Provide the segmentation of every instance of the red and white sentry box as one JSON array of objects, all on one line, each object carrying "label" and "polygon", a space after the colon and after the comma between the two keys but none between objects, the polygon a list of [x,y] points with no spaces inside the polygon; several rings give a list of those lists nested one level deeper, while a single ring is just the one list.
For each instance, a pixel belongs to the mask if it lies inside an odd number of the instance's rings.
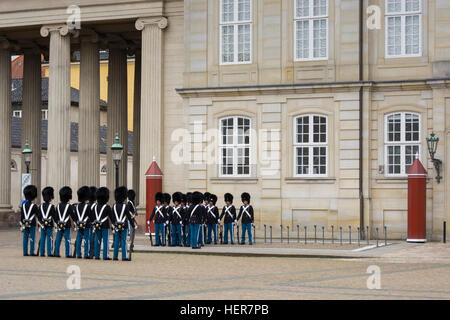
[{"label": "red and white sentry box", "polygon": [[416,159],[408,171],[408,220],[407,225],[408,227],[407,242],[426,242],[426,188],[427,172],[418,158]]},{"label": "red and white sentry box", "polygon": [[[162,180],[163,174],[154,157],[153,161],[145,174],[146,178],[146,222],[148,221],[155,205],[156,205],[155,200],[155,196],[157,192],[162,192]],[[149,235],[150,232],[154,234],[154,224],[152,220],[150,226],[146,223],[146,235]]]}]

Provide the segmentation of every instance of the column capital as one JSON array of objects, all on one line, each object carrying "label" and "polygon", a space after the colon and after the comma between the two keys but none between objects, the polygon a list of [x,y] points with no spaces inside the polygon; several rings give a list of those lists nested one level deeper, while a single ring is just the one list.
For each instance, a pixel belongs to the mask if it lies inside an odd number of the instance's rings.
[{"label": "column capital", "polygon": [[56,24],[54,25],[45,25],[41,27],[40,32],[40,33],[42,37],[46,37],[52,32],[59,32],[61,36],[65,36],[69,34],[69,29],[67,25],[68,24]]},{"label": "column capital", "polygon": [[148,25],[157,25],[160,29],[164,29],[167,28],[168,24],[168,19],[165,17],[144,17],[136,20],[135,25],[136,29],[140,31],[141,31]]}]

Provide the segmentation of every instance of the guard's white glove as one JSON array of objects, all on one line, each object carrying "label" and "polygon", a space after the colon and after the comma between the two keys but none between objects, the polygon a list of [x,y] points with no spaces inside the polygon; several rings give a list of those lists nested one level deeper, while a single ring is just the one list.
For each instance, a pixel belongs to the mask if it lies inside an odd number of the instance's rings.
[{"label": "guard's white glove", "polygon": [[237,220],[234,220],[234,224],[237,224]]},{"label": "guard's white glove", "polygon": [[147,221],[147,225],[150,225],[150,221]]}]

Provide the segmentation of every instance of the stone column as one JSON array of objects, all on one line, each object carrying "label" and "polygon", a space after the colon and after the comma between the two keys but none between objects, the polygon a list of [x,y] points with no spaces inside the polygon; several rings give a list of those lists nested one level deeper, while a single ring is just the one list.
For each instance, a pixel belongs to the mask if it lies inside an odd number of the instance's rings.
[{"label": "stone column", "polygon": [[135,67],[134,90],[134,98],[133,121],[133,143],[134,147],[133,154],[133,188],[136,193],[136,203],[139,204],[139,191],[140,187],[139,183],[140,177],[140,135],[141,103],[141,52],[139,48],[135,53]]},{"label": "stone column", "polygon": [[107,122],[107,186],[112,192],[116,187],[115,176],[115,168],[110,147],[114,142],[115,134],[119,133],[120,142],[124,148],[122,158],[119,169],[119,186],[123,185],[127,186],[127,149],[128,145],[127,100],[127,58],[126,49],[115,45],[111,45],[109,51],[108,80],[108,99]]},{"label": "stone column", "polygon": [[[25,52],[24,57],[23,88],[22,121],[22,149],[25,145],[25,141],[28,140],[30,147],[33,152],[30,167],[31,183],[37,187],[38,191],[38,200],[41,199],[40,193],[41,187],[41,133],[42,119],[41,110],[42,106],[41,85],[41,56],[40,52]],[[22,173],[26,173],[26,166],[22,158]]]},{"label": "stone column", "polygon": [[99,137],[100,117],[100,112],[99,103],[100,99],[99,70],[99,54],[97,41],[99,37],[93,36],[84,37],[81,39],[80,56],[80,94],[79,117],[78,163],[78,186],[100,186],[100,141]]},{"label": "stone column", "polygon": [[0,225],[7,219],[7,213],[11,213],[12,209],[11,202],[11,171],[10,167],[11,159],[11,117],[12,115],[10,94],[11,96],[11,60],[10,53],[8,49],[8,42],[0,40],[0,134],[0,215]]},{"label": "stone column", "polygon": [[41,27],[41,36],[46,37],[50,35],[49,64],[48,131],[48,141],[47,184],[55,189],[55,193],[58,194],[60,188],[64,186],[70,186],[70,107],[71,103],[70,88],[70,38],[67,25],[50,25]]},{"label": "stone column", "polygon": [[150,18],[141,18],[136,21],[135,25],[137,29],[142,31],[142,66],[141,89],[141,96],[140,159],[140,200],[139,207],[141,210],[145,208],[145,179],[144,175],[151,163],[154,156],[159,164],[164,170],[163,163],[162,141],[163,133],[163,31],[168,25],[168,20],[164,17],[152,17]]}]

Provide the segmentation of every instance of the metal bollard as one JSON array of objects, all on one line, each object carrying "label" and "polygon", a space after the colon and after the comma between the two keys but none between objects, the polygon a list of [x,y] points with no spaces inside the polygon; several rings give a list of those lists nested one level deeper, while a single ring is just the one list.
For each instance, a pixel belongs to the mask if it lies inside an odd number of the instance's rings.
[{"label": "metal bollard", "polygon": [[334,243],[334,225],[331,226],[332,232],[331,241],[333,245]]},{"label": "metal bollard", "polygon": [[287,241],[288,245],[290,241],[289,226],[287,226],[287,227]]},{"label": "metal bollard", "polygon": [[343,242],[342,244],[342,227],[340,227],[340,244],[342,247]]},{"label": "metal bollard", "polygon": [[305,239],[305,246],[307,243],[307,226],[304,227],[305,232],[305,236],[304,241]]},{"label": "metal bollard", "polygon": [[299,225],[297,225],[297,238],[298,242],[297,240],[298,244],[300,240],[299,235]]},{"label": "metal bollard", "polygon": [[237,242],[239,242],[239,226],[240,225],[236,224],[237,230]]},{"label": "metal bollard", "polygon": [[360,227],[357,227],[358,237],[358,246],[360,246]]},{"label": "metal bollard", "polygon": [[376,229],[376,247],[378,247],[379,246],[378,241],[378,226]]},{"label": "metal bollard", "polygon": [[446,221],[444,221],[443,224],[443,243],[446,243]]},{"label": "metal bollard", "polygon": [[253,229],[253,243],[256,243],[256,228],[254,224],[252,225]]},{"label": "metal bollard", "polygon": [[384,234],[385,246],[387,246],[387,228],[388,227],[384,226]]},{"label": "metal bollard", "polygon": [[352,244],[351,239],[351,226],[349,226],[349,244]]},{"label": "metal bollard", "polygon": [[281,243],[283,243],[283,227],[284,226],[280,225],[280,235]]},{"label": "metal bollard", "polygon": [[369,226],[366,226],[366,235],[367,243],[369,246],[370,241],[369,230]]},{"label": "metal bollard", "polygon": [[322,226],[322,244],[324,245],[325,244],[324,241],[324,226]]},{"label": "metal bollard", "polygon": [[272,226],[270,226],[270,244],[272,244]]},{"label": "metal bollard", "polygon": [[264,243],[266,243],[266,224],[264,224]]},{"label": "metal bollard", "polygon": [[317,234],[316,236],[317,227],[318,226],[314,225],[314,243],[317,243]]}]

